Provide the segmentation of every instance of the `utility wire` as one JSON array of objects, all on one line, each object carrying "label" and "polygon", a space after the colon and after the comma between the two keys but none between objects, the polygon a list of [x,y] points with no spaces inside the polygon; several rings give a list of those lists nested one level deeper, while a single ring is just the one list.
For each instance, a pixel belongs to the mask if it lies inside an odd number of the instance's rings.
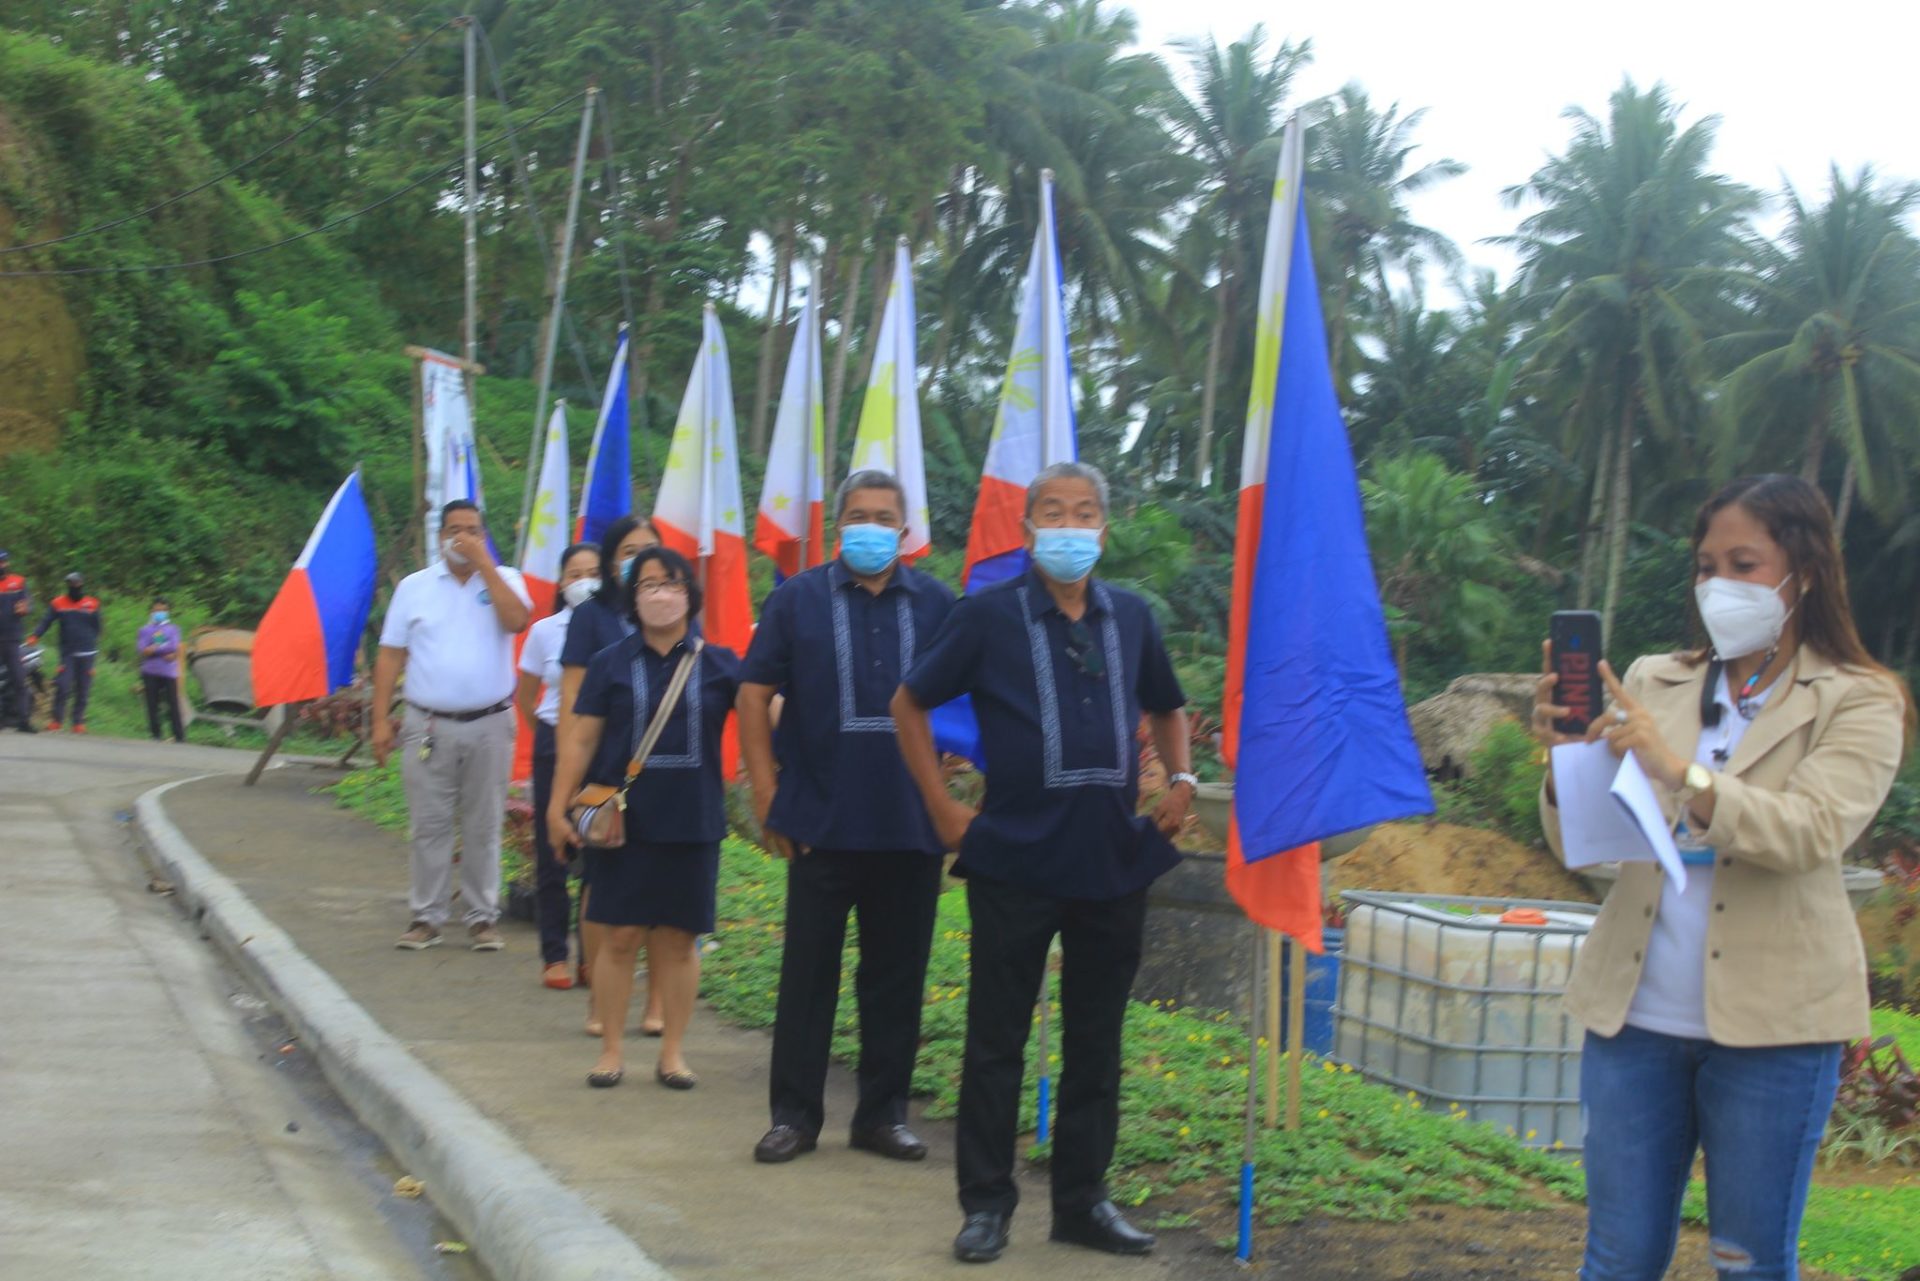
[{"label": "utility wire", "polygon": [[[536,241],[549,280],[555,279],[555,268],[540,209],[506,96],[498,64],[485,27],[476,21],[476,26],[497,101],[501,109],[516,176],[523,193],[525,206],[533,226]],[[562,316],[571,348],[585,388],[591,393],[596,386],[571,309],[563,305]]]},{"label": "utility wire", "polygon": [[[0,271],[0,278],[53,277],[176,271],[211,266],[246,258],[280,248],[331,230],[382,207],[439,178],[450,169],[465,162],[462,158],[438,166],[414,181],[370,204],[279,241],[228,254],[187,262],[128,266],[111,266],[12,271]],[[580,92],[558,102],[528,122],[534,125],[579,101],[585,94]],[[476,146],[488,149],[504,140],[505,135],[497,135]]]},{"label": "utility wire", "polygon": [[[461,20],[455,17],[426,33],[404,53],[384,67],[346,97],[290,134],[211,178],[148,207],[116,219],[82,228],[61,236],[23,244],[0,247],[0,256],[54,246],[113,229],[152,215],[222,182],[300,138],[361,96],[424,49],[434,36]],[[35,274],[57,274],[56,273],[0,273],[4,275]]]}]

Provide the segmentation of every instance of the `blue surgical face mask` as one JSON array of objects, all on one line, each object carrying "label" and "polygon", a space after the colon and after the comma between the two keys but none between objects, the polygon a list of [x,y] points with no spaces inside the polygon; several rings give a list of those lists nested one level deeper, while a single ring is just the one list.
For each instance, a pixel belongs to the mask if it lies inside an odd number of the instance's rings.
[{"label": "blue surgical face mask", "polygon": [[1075,583],[1087,577],[1100,559],[1102,528],[1047,528],[1033,530],[1034,544],[1032,555],[1034,562],[1047,577],[1062,583]]},{"label": "blue surgical face mask", "polygon": [[156,624],[165,624],[169,619],[169,613],[165,610],[155,610],[152,614],[152,621]]},{"label": "blue surgical face mask", "polygon": [[618,582],[624,585],[630,581],[630,574],[633,563],[637,559],[637,555],[630,555],[621,559],[618,564]]},{"label": "blue surgical face mask", "polygon": [[840,530],[841,558],[854,573],[865,576],[877,575],[887,569],[898,557],[902,531],[898,528],[872,523],[859,523],[842,526]]}]

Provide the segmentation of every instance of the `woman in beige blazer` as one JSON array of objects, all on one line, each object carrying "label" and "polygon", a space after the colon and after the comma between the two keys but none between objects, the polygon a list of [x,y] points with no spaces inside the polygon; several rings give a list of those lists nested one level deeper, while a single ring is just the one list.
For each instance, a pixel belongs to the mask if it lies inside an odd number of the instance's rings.
[{"label": "woman in beige blazer", "polygon": [[[1850,614],[1844,567],[1827,501],[1812,484],[1775,474],[1732,481],[1701,509],[1693,535],[1695,616],[1712,643],[1700,652],[1639,658],[1621,681],[1602,663],[1612,705],[1586,736],[1633,754],[1662,795],[1688,870],[1688,888],[1676,891],[1653,864],[1626,865],[1578,959],[1565,1004],[1587,1029],[1581,1071],[1590,1224],[1580,1281],[1659,1281],[1675,1248],[1682,1198],[1697,1151],[1706,1156],[1712,1263],[1722,1277],[1758,1281],[1798,1277],[1796,1242],[1815,1155],[1836,1093],[1842,1043],[1869,1033],[1865,951],[1842,885],[1842,857],[1882,806],[1899,765],[1913,714],[1904,684],[1868,656]],[[1550,652],[1534,710],[1534,731],[1547,744],[1569,741],[1551,728],[1567,712],[1555,703]],[[1548,842],[1564,857],[1552,777],[1541,797]]]}]

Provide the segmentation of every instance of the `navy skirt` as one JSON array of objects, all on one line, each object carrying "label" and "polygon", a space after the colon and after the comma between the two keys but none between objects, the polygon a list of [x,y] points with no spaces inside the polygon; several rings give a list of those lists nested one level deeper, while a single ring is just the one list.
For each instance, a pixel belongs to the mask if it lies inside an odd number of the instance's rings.
[{"label": "navy skirt", "polygon": [[714,932],[720,843],[637,842],[617,850],[590,850],[587,854],[587,880],[592,889],[585,906],[586,919],[597,924],[613,926],[670,927],[701,935]]}]

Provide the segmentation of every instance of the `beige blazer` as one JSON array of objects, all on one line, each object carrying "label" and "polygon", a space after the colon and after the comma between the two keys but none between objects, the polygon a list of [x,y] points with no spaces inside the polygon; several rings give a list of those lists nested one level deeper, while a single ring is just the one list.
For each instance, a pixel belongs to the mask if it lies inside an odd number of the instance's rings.
[{"label": "beige blazer", "polygon": [[[1715,1042],[1732,1046],[1790,1045],[1858,1039],[1870,1033],[1865,948],[1843,886],[1842,856],[1872,821],[1890,790],[1904,750],[1904,702],[1894,684],[1883,676],[1839,666],[1805,649],[1776,685],[1717,780],[1712,828],[1697,834],[1717,852],[1704,988],[1708,1033]],[[1597,1035],[1613,1036],[1624,1026],[1661,896],[1663,873],[1651,863],[1625,866],[1579,956],[1565,997],[1569,1013]],[[1702,728],[1699,711],[1707,665],[1689,666],[1679,654],[1637,660],[1623,679],[1627,691],[1654,716],[1667,745],[1691,760]],[[1564,860],[1558,812],[1542,793],[1542,817],[1550,847]],[[1670,820],[1678,815],[1674,800],[1666,797]]]}]

